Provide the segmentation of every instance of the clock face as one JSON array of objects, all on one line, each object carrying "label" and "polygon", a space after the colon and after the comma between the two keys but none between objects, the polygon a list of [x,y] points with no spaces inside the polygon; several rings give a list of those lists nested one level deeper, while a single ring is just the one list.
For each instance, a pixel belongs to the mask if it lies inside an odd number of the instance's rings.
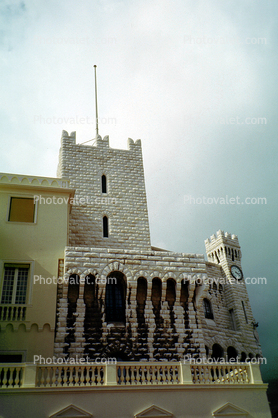
[{"label": "clock face", "polygon": [[236,279],[241,280],[243,278],[243,274],[241,270],[238,266],[234,265],[232,265],[230,269],[232,276]]}]

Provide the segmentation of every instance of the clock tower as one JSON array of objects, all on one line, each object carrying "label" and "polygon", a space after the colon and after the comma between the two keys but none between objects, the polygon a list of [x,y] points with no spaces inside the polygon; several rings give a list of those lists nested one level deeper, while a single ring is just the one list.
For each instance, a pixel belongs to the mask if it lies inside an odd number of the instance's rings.
[{"label": "clock tower", "polygon": [[231,324],[235,331],[243,332],[242,333],[243,342],[247,337],[255,337],[255,341],[258,341],[255,322],[253,317],[246,286],[246,282],[242,271],[241,262],[241,251],[237,235],[232,235],[219,230],[216,235],[213,235],[205,241],[206,251],[209,263],[217,264],[221,266],[223,270],[223,277],[225,296],[227,307],[229,311]]}]

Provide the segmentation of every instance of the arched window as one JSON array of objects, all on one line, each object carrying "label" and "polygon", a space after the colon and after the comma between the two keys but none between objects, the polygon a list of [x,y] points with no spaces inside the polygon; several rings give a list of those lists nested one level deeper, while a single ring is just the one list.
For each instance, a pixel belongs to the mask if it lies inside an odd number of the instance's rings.
[{"label": "arched window", "polygon": [[249,353],[248,355],[247,362],[250,362],[254,357],[252,353]]},{"label": "arched window", "polygon": [[147,295],[147,280],[143,277],[139,277],[137,281],[137,292],[136,296],[137,302],[139,305],[144,305],[146,301]]},{"label": "arched window", "polygon": [[138,332],[140,327],[143,327],[145,323],[145,319],[144,315],[145,307],[147,296],[147,280],[143,277],[139,277],[137,281],[137,290],[136,297],[137,303],[136,310],[137,316],[138,330]]},{"label": "arched window", "polygon": [[74,333],[74,325],[76,321],[76,315],[77,301],[79,297],[79,287],[80,279],[78,275],[74,274],[69,277],[68,292],[68,307],[66,327],[67,327],[67,334],[65,338],[65,341],[67,345],[65,347],[65,353],[68,354],[68,351],[71,344],[75,340]]},{"label": "arched window", "polygon": [[176,298],[176,283],[174,279],[169,279],[167,280],[166,297],[166,301],[168,302],[169,306],[173,306],[175,302]]},{"label": "arched window", "polygon": [[152,281],[152,293],[151,297],[152,303],[155,309],[160,309],[161,298],[162,290],[162,283],[160,279],[158,278],[154,278]]},{"label": "arched window", "polygon": [[222,347],[218,344],[214,344],[212,348],[212,359],[217,362],[218,361],[223,358],[223,351]]},{"label": "arched window", "polygon": [[188,287],[189,281],[188,281],[184,279],[181,281],[181,285],[180,302],[183,307],[187,306],[186,305],[188,300]]},{"label": "arched window", "polygon": [[203,302],[205,317],[205,318],[210,319],[214,319],[214,318],[211,305],[210,301],[208,299],[204,299]]},{"label": "arched window", "polygon": [[102,175],[101,180],[102,189],[102,193],[107,193],[107,185],[106,176],[104,175]]},{"label": "arched window", "polygon": [[91,274],[90,274],[85,278],[84,295],[84,302],[86,306],[86,308],[91,308],[95,297],[95,277]]},{"label": "arched window", "polygon": [[107,216],[104,216],[103,219],[103,237],[108,237],[108,220]]},{"label": "arched window", "polygon": [[240,362],[246,362],[246,360],[247,356],[245,352],[243,352],[242,351],[241,356]]},{"label": "arched window", "polygon": [[227,353],[228,361],[233,361],[234,363],[237,359],[237,354],[238,356],[236,349],[234,347],[230,346],[227,349]]},{"label": "arched window", "polygon": [[79,284],[80,280],[78,275],[76,274],[72,274],[69,279],[68,290],[68,297],[69,309],[76,309],[76,306],[77,300],[79,296]]},{"label": "arched window", "polygon": [[112,272],[107,276],[106,293],[105,301],[106,313],[106,323],[114,323],[116,322],[125,323],[126,319],[125,318],[125,309],[126,289],[126,285],[123,273],[119,272]]}]

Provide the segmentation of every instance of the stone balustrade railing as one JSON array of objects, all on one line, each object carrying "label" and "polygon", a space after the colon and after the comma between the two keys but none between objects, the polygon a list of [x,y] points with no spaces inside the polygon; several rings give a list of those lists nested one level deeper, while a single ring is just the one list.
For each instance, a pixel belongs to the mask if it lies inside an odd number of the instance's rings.
[{"label": "stone balustrade railing", "polygon": [[17,305],[1,305],[0,310],[0,321],[23,321],[25,320],[26,312],[26,308],[25,306]]},{"label": "stone balustrade railing", "polygon": [[181,374],[180,363],[162,363],[158,362],[152,363],[136,363],[130,362],[128,363],[122,363],[118,364],[117,369],[117,373],[118,377],[117,382],[120,385],[158,385],[181,384]]},{"label": "stone balustrade railing", "polygon": [[191,366],[192,378],[194,384],[246,384],[251,383],[250,367],[248,363],[244,363],[236,366],[229,363],[230,364],[217,364],[197,365]]},{"label": "stone balustrade railing", "polygon": [[105,384],[105,368],[104,366],[92,364],[92,365],[86,364],[88,365],[69,365],[39,366],[37,367],[36,382],[36,387],[62,387],[85,386],[99,386]]},{"label": "stone balustrade railing", "polygon": [[94,363],[78,364],[60,364],[38,365],[31,363],[20,363],[0,364],[0,389],[5,390],[27,388],[85,387],[128,386],[143,386],[150,385],[154,386],[161,385],[207,385],[262,384],[262,382],[259,364],[243,363],[234,364],[230,363],[192,364],[188,362],[120,362],[116,364],[104,364],[102,365]]}]

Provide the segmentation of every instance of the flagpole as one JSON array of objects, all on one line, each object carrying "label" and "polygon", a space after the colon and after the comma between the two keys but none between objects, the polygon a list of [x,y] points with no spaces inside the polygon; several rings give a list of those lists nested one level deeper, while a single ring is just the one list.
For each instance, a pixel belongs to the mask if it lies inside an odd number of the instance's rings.
[{"label": "flagpole", "polygon": [[97,81],[96,70],[97,66],[95,64],[94,66],[95,83],[95,103],[96,119],[96,137],[97,137],[99,133],[98,128],[98,113],[97,96]]}]

